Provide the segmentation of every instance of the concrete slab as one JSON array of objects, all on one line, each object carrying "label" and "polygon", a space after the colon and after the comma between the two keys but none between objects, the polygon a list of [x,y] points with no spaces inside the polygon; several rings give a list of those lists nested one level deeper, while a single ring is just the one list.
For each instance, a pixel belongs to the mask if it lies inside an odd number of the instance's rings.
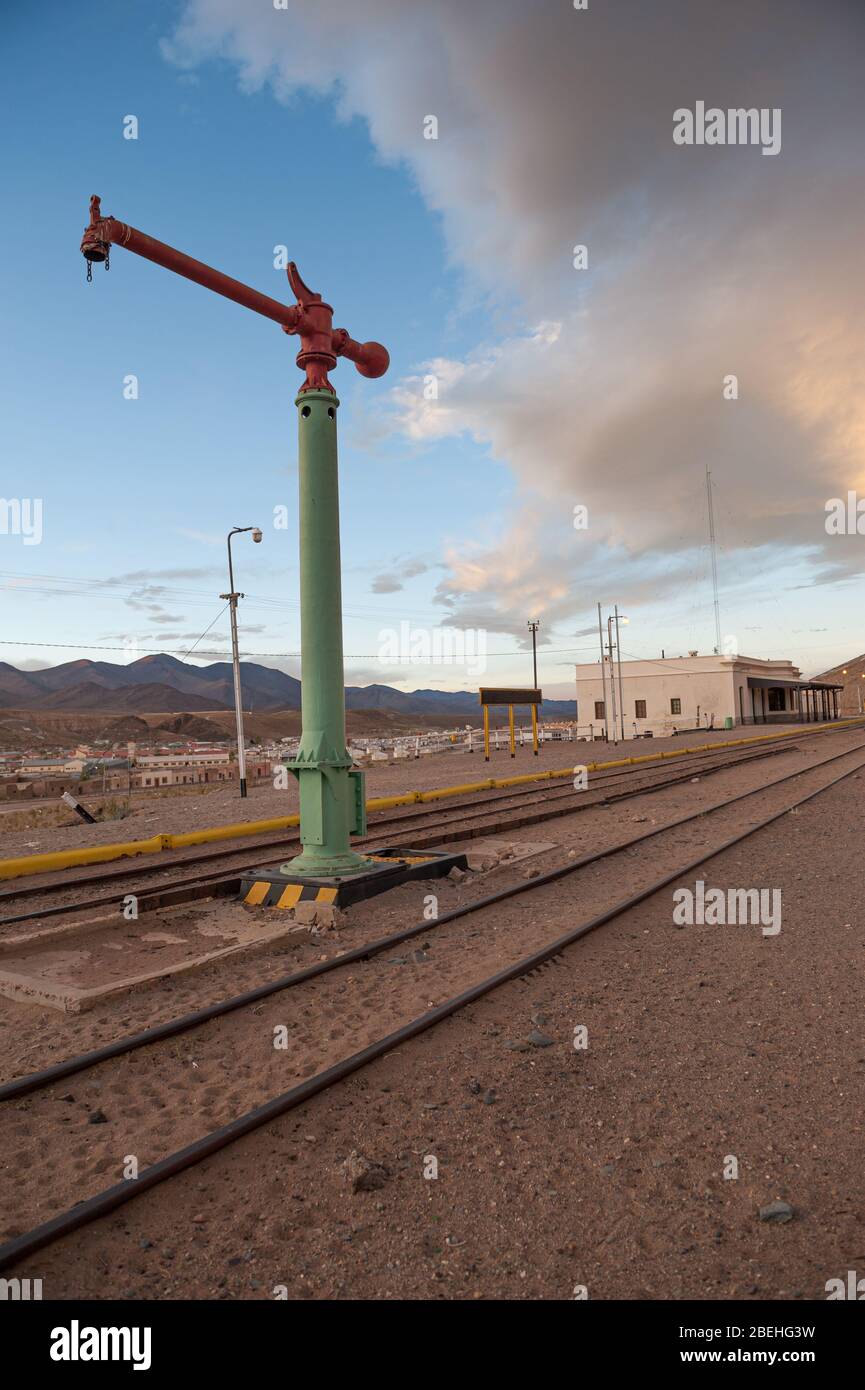
[{"label": "concrete slab", "polygon": [[[113,921],[100,919],[101,939],[94,933],[93,924],[69,924],[61,931],[35,933],[4,942],[0,962],[0,994],[11,999],[75,1014],[91,1009],[103,1001],[145,988],[162,980],[197,970],[233,955],[265,949],[308,928],[298,924],[288,914],[275,917],[255,917],[228,903],[220,905],[226,916],[221,922],[211,905],[198,921],[186,907],[160,911],[160,926],[173,913],[186,913],[188,932],[154,930],[152,921],[141,924],[141,931],[120,916]],[[148,959],[155,952],[168,954],[157,965]],[[214,946],[201,949],[209,939]],[[124,940],[115,939],[122,931]]]},{"label": "concrete slab", "polygon": [[559,847],[556,842],[536,841],[517,841],[500,837],[491,837],[470,842],[472,847],[466,851],[467,866],[474,871],[487,871],[495,867],[517,863],[545,853]]}]

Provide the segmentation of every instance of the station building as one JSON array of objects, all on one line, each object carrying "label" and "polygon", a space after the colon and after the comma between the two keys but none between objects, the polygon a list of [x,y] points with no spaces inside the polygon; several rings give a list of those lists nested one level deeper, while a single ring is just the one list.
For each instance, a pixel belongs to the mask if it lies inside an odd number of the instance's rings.
[{"label": "station building", "polygon": [[[699,728],[727,728],[759,724],[826,722],[839,718],[839,683],[803,680],[799,669],[787,660],[767,660],[737,655],[690,656],[621,662],[621,695],[623,700],[625,737],[662,736]],[[575,667],[578,720],[581,730],[590,725],[595,736],[602,736],[606,709],[612,737],[612,712],[620,710],[619,667],[614,661],[612,668],[615,690],[611,692],[611,664],[605,659],[602,672],[601,662],[579,664]]]}]

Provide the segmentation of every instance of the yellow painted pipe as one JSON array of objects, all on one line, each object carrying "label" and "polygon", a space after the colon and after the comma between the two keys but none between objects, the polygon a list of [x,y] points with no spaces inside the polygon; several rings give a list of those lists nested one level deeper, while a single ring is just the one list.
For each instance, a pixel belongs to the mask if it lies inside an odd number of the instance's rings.
[{"label": "yellow painted pipe", "polygon": [[[117,859],[161,852],[166,850],[291,828],[299,824],[299,815],[294,815],[173,834],[157,834],[148,839],[40,854],[0,860],[0,880],[107,862]],[[370,800],[366,803],[367,811],[379,811],[488,790],[573,776],[573,769],[569,767],[506,778],[488,778],[482,781]],[[639,763],[655,762],[699,752],[738,747],[803,735],[803,729],[799,727],[777,733],[679,748],[587,765],[588,771],[598,771]],[[807,726],[805,733],[858,726],[864,721],[855,717],[847,720]]]}]

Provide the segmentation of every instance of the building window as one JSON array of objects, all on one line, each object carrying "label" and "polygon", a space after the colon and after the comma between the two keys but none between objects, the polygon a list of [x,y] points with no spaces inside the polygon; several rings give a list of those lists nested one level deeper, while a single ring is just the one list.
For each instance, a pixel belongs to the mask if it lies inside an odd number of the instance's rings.
[{"label": "building window", "polygon": [[635,717],[638,719],[644,719],[647,717],[646,710],[646,700],[635,700]]},{"label": "building window", "polygon": [[671,715],[681,715],[681,698],[671,698],[670,705]]},{"label": "building window", "polygon": [[594,701],[594,707],[595,719],[601,720],[605,718],[605,705],[604,701]]},{"label": "building window", "polygon": [[785,688],[770,688],[768,693],[769,697],[769,710],[774,712],[783,711],[785,708]]}]

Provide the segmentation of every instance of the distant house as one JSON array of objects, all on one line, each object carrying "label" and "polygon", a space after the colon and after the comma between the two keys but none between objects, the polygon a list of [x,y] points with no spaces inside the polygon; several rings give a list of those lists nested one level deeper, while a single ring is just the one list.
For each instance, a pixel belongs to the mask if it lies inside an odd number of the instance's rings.
[{"label": "distant house", "polygon": [[23,777],[43,777],[55,774],[63,774],[73,776],[80,776],[84,768],[84,758],[68,758],[64,756],[59,756],[52,758],[25,758],[21,760],[19,771]]}]

